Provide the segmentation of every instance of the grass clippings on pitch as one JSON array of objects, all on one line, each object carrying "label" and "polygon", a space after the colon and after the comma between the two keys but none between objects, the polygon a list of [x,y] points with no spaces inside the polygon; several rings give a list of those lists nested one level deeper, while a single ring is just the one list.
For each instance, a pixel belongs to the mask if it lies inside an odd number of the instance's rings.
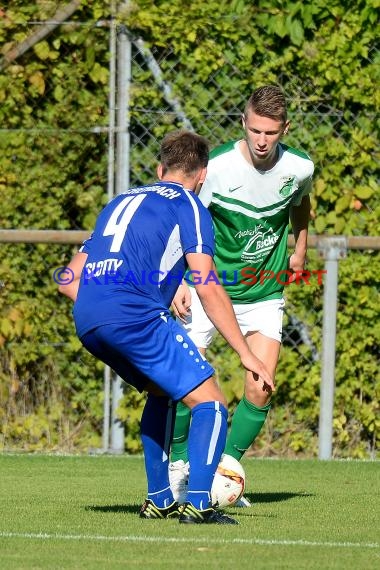
[{"label": "grass clippings on pitch", "polygon": [[198,525],[179,525],[177,521],[150,521],[139,519],[138,512],[146,492],[143,458],[127,456],[78,456],[0,455],[0,569],[5,570],[48,569],[93,570],[143,568],[147,569],[182,568],[230,569],[234,567],[258,570],[341,570],[369,570],[380,568],[379,522],[380,518],[379,484],[380,466],[378,462],[298,460],[294,461],[243,459],[247,477],[246,495],[254,504],[248,509],[229,508],[227,512],[238,519],[240,526]]}]

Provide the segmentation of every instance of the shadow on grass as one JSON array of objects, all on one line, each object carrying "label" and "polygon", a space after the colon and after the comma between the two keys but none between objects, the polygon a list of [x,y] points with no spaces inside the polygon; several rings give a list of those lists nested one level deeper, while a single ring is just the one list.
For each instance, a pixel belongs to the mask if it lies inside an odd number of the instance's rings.
[{"label": "shadow on grass", "polygon": [[134,514],[139,513],[141,507],[141,503],[140,505],[90,505],[85,507],[85,511],[89,511],[107,513],[107,512],[112,513],[125,513]]},{"label": "shadow on grass", "polygon": [[[310,497],[315,495],[304,493],[277,492],[279,493],[245,493],[244,496],[253,504],[251,505],[262,503],[275,503],[301,497]],[[86,511],[100,512],[105,513],[124,513],[135,514],[140,512],[141,505],[121,505],[117,504],[115,505],[90,505],[85,507]]]},{"label": "shadow on grass", "polygon": [[265,503],[274,503],[288,500],[301,497],[306,497],[304,498],[315,496],[309,493],[279,492],[275,492],[273,493],[244,493],[244,495],[252,504]]}]

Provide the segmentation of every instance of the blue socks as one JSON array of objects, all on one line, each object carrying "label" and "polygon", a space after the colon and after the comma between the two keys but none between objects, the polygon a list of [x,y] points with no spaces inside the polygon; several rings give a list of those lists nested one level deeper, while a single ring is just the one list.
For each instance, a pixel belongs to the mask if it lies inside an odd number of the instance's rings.
[{"label": "blue socks", "polygon": [[188,454],[190,466],[187,500],[192,503],[195,508],[202,510],[210,507],[210,495],[209,491],[226,442],[228,413],[226,408],[219,402],[206,402],[195,406],[192,410],[192,417],[190,427],[188,442]]},{"label": "blue socks", "polygon": [[[226,442],[228,413],[226,408],[218,402],[205,402],[197,405],[192,409],[188,443],[188,452],[190,467],[190,471],[187,500],[196,508],[202,510],[210,506],[210,490],[217,467]],[[149,394],[143,412],[141,420],[141,437],[144,450],[145,466],[148,483],[148,496],[158,508],[165,508],[172,504],[174,499],[170,489],[168,471],[170,447],[173,432],[175,416],[175,405],[168,397],[159,397]]]},{"label": "blue socks", "polygon": [[173,503],[174,499],[170,489],[168,473],[170,445],[172,436],[175,416],[175,405],[168,397],[159,397],[149,394],[142,414],[140,430],[144,453],[145,463],[148,485],[148,498],[151,499],[158,508],[165,508]]}]

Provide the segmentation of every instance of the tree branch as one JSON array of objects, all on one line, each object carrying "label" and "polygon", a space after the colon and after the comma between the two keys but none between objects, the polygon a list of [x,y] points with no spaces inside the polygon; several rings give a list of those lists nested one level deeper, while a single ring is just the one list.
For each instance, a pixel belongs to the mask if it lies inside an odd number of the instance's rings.
[{"label": "tree branch", "polygon": [[3,69],[19,57],[44,38],[57,27],[70,17],[80,6],[82,0],[73,0],[64,7],[59,9],[53,17],[51,21],[43,25],[23,41],[15,47],[9,50],[3,57],[0,63],[0,69]]}]

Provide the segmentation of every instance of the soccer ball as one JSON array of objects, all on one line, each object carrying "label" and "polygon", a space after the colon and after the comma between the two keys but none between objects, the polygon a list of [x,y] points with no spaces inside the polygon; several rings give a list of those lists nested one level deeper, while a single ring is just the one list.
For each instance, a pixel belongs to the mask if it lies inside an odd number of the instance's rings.
[{"label": "soccer ball", "polygon": [[214,507],[224,508],[233,505],[243,494],[245,487],[245,472],[241,464],[236,459],[229,455],[223,455],[217,469],[215,474],[211,491],[211,500]]}]

